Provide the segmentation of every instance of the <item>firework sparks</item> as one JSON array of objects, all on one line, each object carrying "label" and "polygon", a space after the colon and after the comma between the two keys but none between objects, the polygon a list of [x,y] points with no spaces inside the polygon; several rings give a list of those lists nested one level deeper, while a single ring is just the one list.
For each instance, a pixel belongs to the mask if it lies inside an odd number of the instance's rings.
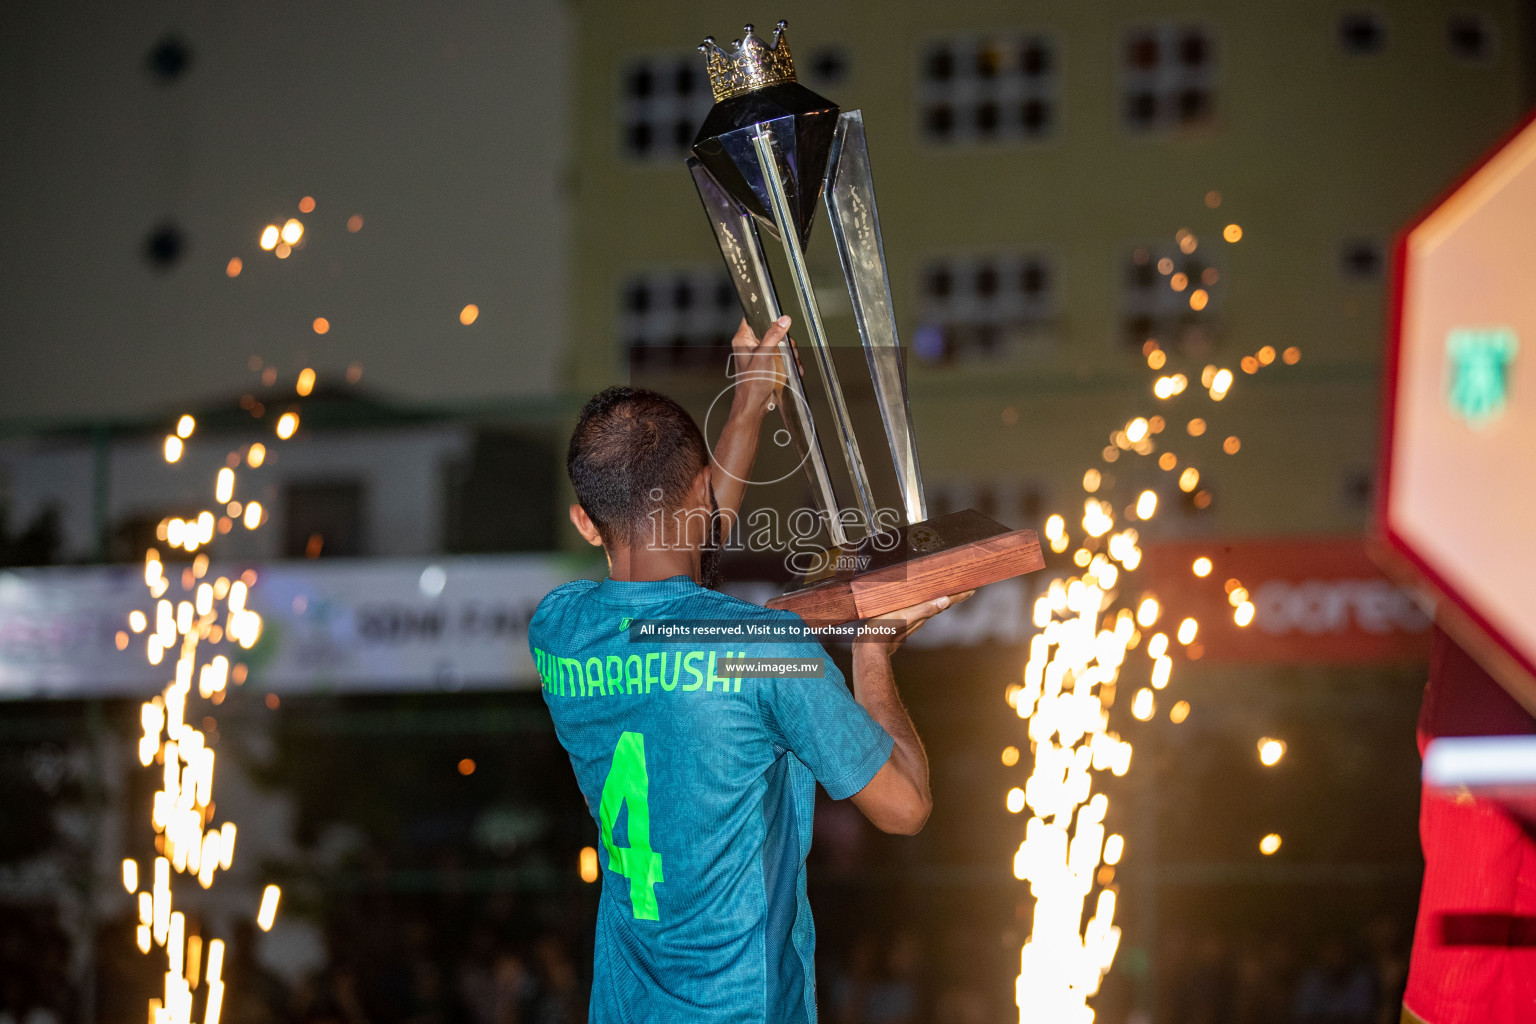
[{"label": "firework sparks", "polygon": [[[215,705],[246,678],[245,666],[232,658],[256,645],[263,627],[261,616],[246,605],[257,574],[250,569],[234,580],[222,575],[208,582],[209,556],[202,552],[177,580],[164,565],[171,551],[197,552],[214,541],[218,521],[214,510],[205,510],[190,519],[169,518],[158,525],[157,537],[167,550],[151,546],[144,555],[144,582],[153,606],[129,612],[122,649],[136,636],[143,636],[144,656],[154,666],[173,656],[173,676],[161,692],[141,706],[138,757],[144,768],[157,767],[162,786],[153,796],[151,817],[158,852],[146,890],[136,860],[123,861],[123,887],[136,898],[139,918],[135,933],[136,946],[146,955],[161,946],[166,956],[163,992],[148,1001],[152,1024],[193,1024],[194,994],[206,984],[203,1024],[218,1024],[226,993],[221,975],[225,946],[220,939],[205,940],[182,912],[173,909],[173,877],[186,876],[206,890],[233,862],[237,825],[227,819],[215,828],[214,786],[216,755],[206,733],[187,720],[194,683],[198,698]],[[212,498],[230,516],[240,516],[248,529],[257,529],[266,519],[259,501],[238,501],[238,467],[243,460],[254,470],[266,460],[266,446],[258,444],[232,452],[213,480]],[[164,457],[169,464],[180,461],[197,424],[188,414],[165,439]],[[254,917],[263,930],[272,928],[278,908],[279,888],[268,884]],[[294,436],[299,415],[289,411],[280,417],[277,432],[282,441]],[[294,219],[282,231],[285,245],[297,242],[303,227]],[[298,390],[305,395],[314,385],[314,370],[304,369]],[[179,582],[181,592],[173,599],[168,591]]]},{"label": "firework sparks", "polygon": [[[1142,558],[1137,529],[1117,527],[1116,505],[1106,495],[1113,482],[1096,467],[1083,473],[1082,543],[1072,555],[1078,574],[1052,580],[1033,608],[1034,635],[1021,683],[1008,687],[1004,699],[1026,723],[1032,758],[1026,785],[1009,789],[1004,800],[1010,813],[1030,812],[1012,864],[1015,877],[1028,883],[1035,902],[1030,935],[1021,949],[1016,994],[1021,1023],[1090,1024],[1094,1015],[1088,1004],[1114,960],[1121,934],[1113,919],[1119,890],[1113,872],[1128,848],[1122,835],[1106,835],[1107,795],[1094,792],[1093,772],[1124,776],[1130,769],[1133,746],[1110,727],[1110,713],[1122,675],[1139,647],[1135,676],[1147,681],[1130,696],[1132,718],[1149,722],[1172,679],[1169,632],[1151,632],[1168,613],[1155,595],[1128,585]],[[1152,456],[1167,421],[1161,416],[1137,416],[1112,432],[1102,458],[1112,464],[1126,454]],[[1164,472],[1183,466],[1176,483],[1198,509],[1210,507],[1211,491],[1198,489],[1202,474],[1190,456],[1163,451],[1156,463]],[[1207,364],[1198,378],[1210,402],[1224,402],[1237,382],[1231,369]],[[1228,579],[1225,587],[1237,626],[1252,623],[1256,610],[1240,580]],[[1052,552],[1062,555],[1072,547],[1068,516],[1051,514],[1042,530]],[[1182,372],[1158,375],[1151,390],[1160,404],[1185,394],[1191,379]],[[1159,511],[1158,492],[1145,488],[1123,512],[1122,521],[1150,521]],[[1198,657],[1198,620],[1183,616],[1171,630],[1177,643]],[[1251,375],[1276,362],[1275,348],[1266,346],[1240,364]],[[1163,370],[1169,357],[1153,339],[1143,349],[1150,370]],[[1264,740],[1259,755],[1266,765],[1277,763],[1285,748],[1278,740]],[[1190,715],[1189,701],[1179,700],[1169,709],[1170,722],[1180,724]],[[1195,578],[1209,579],[1215,565],[1202,555],[1190,567]],[[1194,416],[1186,422],[1190,439],[1206,434],[1206,419]],[[1265,856],[1278,850],[1281,837],[1270,834],[1260,845]],[[1175,237],[1186,254],[1199,243],[1183,230]],[[1287,348],[1278,361],[1291,366],[1300,360],[1299,349]],[[1240,441],[1231,435],[1221,445],[1227,455],[1237,454]],[[1235,223],[1222,234],[1232,244],[1243,236]],[[1019,762],[1019,752],[1011,746],[1002,759],[1008,767]],[[1182,291],[1188,281],[1170,280],[1172,289]]]}]

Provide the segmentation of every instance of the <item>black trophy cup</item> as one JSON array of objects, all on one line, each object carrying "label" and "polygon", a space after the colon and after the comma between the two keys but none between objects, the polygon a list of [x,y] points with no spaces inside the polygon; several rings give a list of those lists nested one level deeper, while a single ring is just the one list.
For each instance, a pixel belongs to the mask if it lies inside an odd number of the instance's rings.
[{"label": "black trophy cup", "polygon": [[[1044,563],[1034,531],[1012,530],[972,509],[928,519],[860,111],[845,111],[797,82],[781,20],[769,45],[746,26],[744,37],[726,50],[707,38],[702,46],[716,102],[696,136],[688,164],[750,327],[761,337],[782,312],[758,230],[781,243],[809,341],[866,530],[856,541],[848,536],[796,359],[781,352],[786,380],[779,408],[836,551],[830,560],[834,574],[769,601],[770,606],[794,610],[810,622],[839,623],[874,617],[939,596],[956,593],[1039,569]],[[877,506],[838,376],[804,255],[818,204],[824,201],[899,486],[903,523],[881,533]]]}]

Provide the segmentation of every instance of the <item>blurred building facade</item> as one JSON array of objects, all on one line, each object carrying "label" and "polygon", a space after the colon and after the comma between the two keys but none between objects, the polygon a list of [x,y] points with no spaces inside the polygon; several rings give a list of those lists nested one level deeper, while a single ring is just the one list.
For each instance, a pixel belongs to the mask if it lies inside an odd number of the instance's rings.
[{"label": "blurred building facade", "polygon": [[[479,0],[446,8],[409,4],[383,11],[351,1],[322,9],[287,0],[245,12],[215,11],[155,0],[128,8],[93,0],[63,5],[25,0],[8,6],[0,42],[0,124],[8,143],[0,154],[0,221],[8,237],[27,240],[1,256],[0,305],[7,313],[0,408],[12,426],[162,415],[248,390],[264,367],[276,367],[287,383],[306,365],[334,384],[358,363],[370,388],[418,405],[540,396],[557,387],[566,327],[569,224],[565,199],[571,135],[572,9],[556,0],[506,6]],[[290,247],[260,247],[263,228],[292,218],[305,229]],[[459,322],[468,303],[484,311],[472,329]]]},{"label": "blurred building facade", "polygon": [[[210,412],[258,437],[295,397],[282,383],[313,366],[324,389],[349,381],[355,411],[304,423],[295,449],[314,453],[304,479],[338,493],[369,474],[355,428],[386,425],[417,499],[396,507],[416,521],[376,527],[331,552],[363,555],[580,545],[564,521],[558,466],[565,431],[585,394],[633,378],[708,400],[718,390],[736,310],[682,160],[710,99],[695,38],[738,31],[716,8],[594,5],[524,12],[505,25],[474,9],[445,24],[397,23],[362,57],[334,60],[349,30],[301,18],[263,43],[293,55],[294,82],[267,93],[248,90],[244,28],[139,12],[132,28],[148,54],[135,66],[102,31],[84,42],[113,56],[110,77],[65,91],[59,75],[16,59],[15,137],[4,172],[27,187],[4,205],[14,233],[46,242],[42,252],[11,251],[3,488],[13,531],[60,507],[62,561],[99,558],[128,519],[151,514],[101,445],[143,447],[184,411]],[[848,7],[786,7],[803,81],[866,119],[925,475],[936,510],[973,506],[1021,527],[1074,508],[1113,431],[1138,414],[1208,418],[1208,432],[1173,445],[1201,472],[1201,505],[1143,458],[1114,466],[1121,488],[1151,486],[1177,511],[1157,527],[1170,536],[1357,533],[1370,500],[1389,236],[1504,130],[1522,110],[1526,20],[1505,4],[1289,5],[1282,11],[1182,5],[1167,11],[975,3],[868,18]],[[517,490],[519,528],[468,542],[480,517],[455,514],[476,457],[485,470],[540,464]],[[855,340],[828,239],[814,233],[809,252],[834,340]],[[1230,367],[1238,383],[1219,407],[1194,388],[1165,403],[1150,393],[1158,373],[1198,374],[1205,365]],[[385,58],[412,38],[429,93],[405,96],[388,119],[359,123],[404,71]],[[149,127],[109,147],[121,166],[69,159],[70,138],[123,116]],[[152,224],[151,207],[177,213],[187,236],[173,254],[131,242],[130,217]],[[425,423],[474,425],[417,471],[401,438]],[[262,221],[311,220],[307,236],[285,261],[258,247]],[[1301,356],[1244,374],[1240,361],[1267,349]],[[64,16],[34,7],[28,28],[45,37]],[[804,499],[796,478],[766,499],[790,506]],[[257,126],[276,122],[275,158],[264,155]],[[206,166],[218,184],[170,186]],[[457,135],[441,135],[443,103],[455,109]],[[392,504],[378,486],[363,489],[363,506]],[[320,204],[311,217],[289,207],[311,192]],[[101,190],[104,173],[122,177],[127,193]],[[1147,365],[1152,344],[1167,358],[1160,372]],[[329,139],[347,122],[352,145]],[[517,52],[486,52],[498,37]]]},{"label": "blurred building facade", "polygon": [[[739,36],[739,20],[785,17],[802,82],[843,106],[864,111],[899,328],[908,347],[913,411],[930,488],[949,506],[992,505],[1001,517],[1033,526],[1045,505],[1068,514],[1081,502],[1080,479],[1115,430],[1135,415],[1209,416],[1213,429],[1193,443],[1215,501],[1161,528],[1198,534],[1359,532],[1369,503],[1390,236],[1512,125],[1522,110],[1525,22],[1516,3],[1289,4],[1277,6],[1009,4],[975,2],[868,12],[847,5],[785,4],[775,11],[732,13],[696,3],[656,11],[613,3],[582,6],[574,223],[573,386],[580,393],[675,356],[652,348],[717,343],[737,315],[682,160],[710,97],[696,38]],[[1171,404],[1155,400],[1144,348],[1151,338],[1167,353],[1167,373],[1214,363],[1239,375],[1231,399],[1209,413],[1190,411],[1198,387]],[[807,247],[832,335],[857,342],[824,223]],[[1265,348],[1300,348],[1301,363],[1244,375],[1238,361]],[[1224,458],[1218,442],[1231,433],[1244,441],[1240,457]],[[1160,264],[1190,280],[1176,292]],[[1208,300],[1197,312],[1188,299],[1198,287]],[[1222,237],[1232,223],[1242,231],[1235,245]]]}]

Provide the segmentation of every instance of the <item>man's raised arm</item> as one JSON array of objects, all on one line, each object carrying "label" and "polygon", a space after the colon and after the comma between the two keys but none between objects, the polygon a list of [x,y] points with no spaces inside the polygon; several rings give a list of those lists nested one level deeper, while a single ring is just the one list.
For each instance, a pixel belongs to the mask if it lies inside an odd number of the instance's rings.
[{"label": "man's raised arm", "polygon": [[746,321],[742,321],[732,341],[734,386],[729,417],[712,451],[712,486],[721,517],[721,534],[727,536],[735,526],[757,451],[762,419],[770,405],[782,400],[779,393],[785,381],[780,345],[786,338],[791,320],[783,315],[759,341]]}]

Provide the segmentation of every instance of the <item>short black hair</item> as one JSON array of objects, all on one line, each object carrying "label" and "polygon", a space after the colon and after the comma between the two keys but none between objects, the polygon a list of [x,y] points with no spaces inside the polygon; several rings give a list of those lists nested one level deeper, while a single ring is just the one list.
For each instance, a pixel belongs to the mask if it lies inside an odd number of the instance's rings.
[{"label": "short black hair", "polygon": [[699,471],[709,463],[709,453],[703,436],[691,415],[671,398],[651,390],[629,386],[613,386],[595,395],[584,405],[568,446],[567,469],[577,500],[598,529],[605,544],[632,544],[635,530],[657,506],[666,511],[677,509]]}]

